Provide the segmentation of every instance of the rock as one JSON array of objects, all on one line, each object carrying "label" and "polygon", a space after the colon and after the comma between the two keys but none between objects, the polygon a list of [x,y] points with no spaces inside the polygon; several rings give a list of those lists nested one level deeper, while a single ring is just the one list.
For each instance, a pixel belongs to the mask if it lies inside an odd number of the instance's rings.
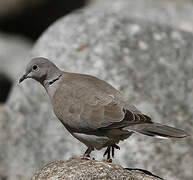
[{"label": "rock", "polygon": [[[92,74],[107,81],[117,88],[123,91],[125,96],[142,111],[151,116],[154,121],[184,129],[193,134],[192,123],[193,80],[192,82],[193,73],[192,69],[193,65],[193,35],[162,23],[150,21],[144,18],[138,19],[130,16],[129,7],[130,2],[122,0],[116,1],[105,1],[103,5],[97,4],[76,12],[59,20],[54,24],[44,33],[35,46],[31,56],[43,56],[53,60],[59,66],[64,70],[69,71]],[[32,81],[26,81],[20,86],[16,84],[7,103],[3,114],[2,129],[0,129],[0,173],[9,179],[10,175],[17,177],[30,178],[35,169],[39,169],[44,163],[58,159],[68,159],[69,157],[82,155],[86,148],[70,135],[52,113],[48,98],[40,85]],[[193,156],[193,141],[189,138],[177,140],[165,140],[155,139],[145,136],[137,134],[120,144],[121,150],[116,152],[114,162],[121,164],[122,166],[140,168],[146,169],[166,179],[174,180],[179,179],[188,180],[192,178]],[[101,160],[104,150],[92,154],[97,160]]]},{"label": "rock", "polygon": [[12,82],[8,77],[3,74],[0,74],[0,103],[4,103],[6,101],[12,86]]},{"label": "rock", "polygon": [[18,81],[18,78],[21,73],[21,72],[25,66],[25,60],[26,60],[30,50],[31,50],[32,44],[30,41],[21,37],[8,34],[0,33],[0,50],[1,48],[0,55],[0,103],[6,102],[7,96],[14,81]]},{"label": "rock", "polygon": [[49,180],[53,179],[57,180],[58,179],[63,180],[61,179],[75,180],[79,179],[84,180],[102,180],[100,179],[107,180],[130,180],[128,179],[137,180],[158,180],[162,179],[154,175],[145,174],[144,172],[137,170],[129,170],[125,169],[119,165],[115,164],[98,161],[93,160],[71,159],[67,161],[58,161],[52,162],[47,164],[32,177],[32,180],[45,180],[43,179]]},{"label": "rock", "polygon": [[[129,1],[125,2],[126,6],[124,7],[117,5],[110,8],[116,8],[116,11],[120,11],[123,16],[128,16],[132,19],[139,19],[155,23],[172,26],[175,28],[178,28],[184,31],[193,32],[193,1],[189,0],[155,0],[137,0],[133,1],[131,0],[127,0]],[[102,7],[105,2],[107,4],[104,6],[107,6],[109,2],[105,0],[100,0],[102,1],[101,5]],[[98,2],[99,0],[89,0],[89,2]]]},{"label": "rock", "polygon": [[1,48],[0,55],[0,65],[1,63],[0,70],[0,74],[4,74],[9,77],[12,81],[17,80],[20,74],[24,68],[25,66],[25,59],[27,59],[29,53],[32,47],[32,42],[26,39],[21,37],[3,33],[0,33],[0,50]]},{"label": "rock", "polygon": [[17,13],[21,12],[23,9],[30,8],[34,6],[36,6],[40,4],[46,0],[39,0],[35,1],[31,0],[13,0],[15,1],[7,0],[1,0],[0,3],[0,16],[4,16]]},{"label": "rock", "polygon": [[32,39],[32,40],[36,40],[45,29],[58,18],[63,16],[74,10],[75,10],[84,6],[86,0],[64,0],[66,1],[58,0],[23,0],[1,0],[0,3],[0,27],[3,31],[11,33],[17,33]]},{"label": "rock", "polygon": [[[0,104],[0,120],[2,117],[1,118],[3,110],[3,105]],[[1,124],[0,126],[1,128]]]}]

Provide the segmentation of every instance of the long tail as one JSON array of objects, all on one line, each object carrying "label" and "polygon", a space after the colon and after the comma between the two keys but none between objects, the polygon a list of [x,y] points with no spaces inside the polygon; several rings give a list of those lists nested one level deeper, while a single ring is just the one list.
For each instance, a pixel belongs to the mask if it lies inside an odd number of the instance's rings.
[{"label": "long tail", "polygon": [[155,137],[166,138],[183,138],[187,136],[189,136],[190,135],[183,130],[172,127],[171,127],[164,125],[156,123],[145,123],[143,124],[138,124],[125,127],[122,129],[124,130],[136,132],[146,135]]}]

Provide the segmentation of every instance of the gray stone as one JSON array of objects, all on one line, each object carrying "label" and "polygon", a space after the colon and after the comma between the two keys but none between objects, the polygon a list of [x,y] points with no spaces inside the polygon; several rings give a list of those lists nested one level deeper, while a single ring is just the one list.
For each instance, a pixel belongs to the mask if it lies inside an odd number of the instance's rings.
[{"label": "gray stone", "polygon": [[[120,11],[123,17],[124,16],[128,16],[133,19],[139,19],[159,24],[169,25],[175,27],[173,28],[178,28],[184,31],[193,32],[193,1],[191,0],[127,0],[125,3],[125,7],[124,7],[117,2],[117,4],[112,5],[112,8],[116,11]],[[104,2],[100,4],[101,6],[102,7],[98,7],[103,9],[102,5],[106,3],[105,7],[107,7],[109,2],[107,1],[109,0],[89,0],[90,2],[95,1],[93,2],[98,2],[102,1]]]},{"label": "gray stone", "polygon": [[25,65],[25,60],[29,58],[26,57],[29,55],[29,51],[31,50],[32,44],[30,41],[24,38],[14,35],[7,34],[3,33],[0,32],[0,103],[4,103],[6,101],[7,97],[8,96],[11,89],[11,87],[14,81],[18,81],[18,78]]},{"label": "gray stone", "polygon": [[68,179],[69,180],[79,180],[77,179],[86,180],[132,180],[159,180],[162,178],[157,177],[149,172],[145,172],[137,170],[128,170],[120,166],[120,165],[104,162],[92,160],[72,159],[71,159],[67,161],[57,161],[46,164],[43,168],[36,172],[32,178],[32,180],[64,180]]},{"label": "gray stone", "polygon": [[0,33],[0,65],[0,74],[3,74],[9,77],[12,81],[17,80],[20,74],[25,66],[25,63],[24,63],[28,56],[32,46],[32,43],[28,40],[24,38],[18,36],[2,33]]},{"label": "gray stone", "polygon": [[[178,30],[178,28],[172,28],[159,19],[155,22],[145,18],[134,18],[129,11],[131,1],[126,1],[122,0],[116,1],[112,0],[83,9],[61,19],[54,24],[44,33],[35,46],[31,56],[43,56],[51,59],[64,70],[69,71],[92,74],[107,81],[117,88],[123,91],[126,97],[141,110],[151,116],[155,122],[159,122],[184,129],[192,133],[192,118],[193,114],[192,107],[193,95],[192,91],[193,87],[193,60],[193,34]],[[43,89],[40,85],[32,81],[28,81],[20,85],[16,84],[10,97],[5,107],[0,127],[0,174],[8,177],[8,179],[29,179],[35,170],[40,168],[46,162],[58,159],[67,159],[73,156],[79,156],[84,152],[85,147],[69,135],[62,125],[53,114],[47,97]],[[136,134],[126,141],[120,144],[121,150],[116,152],[115,162],[127,167],[133,167],[146,169],[166,179],[174,180],[179,179],[188,180],[192,178],[193,156],[193,141],[189,138],[177,140],[162,140]],[[93,153],[93,155],[98,161],[102,158],[103,151]],[[158,15],[162,16],[161,12],[157,10]],[[165,18],[165,23],[169,18],[163,15]],[[147,0],[147,5],[151,2]]]}]

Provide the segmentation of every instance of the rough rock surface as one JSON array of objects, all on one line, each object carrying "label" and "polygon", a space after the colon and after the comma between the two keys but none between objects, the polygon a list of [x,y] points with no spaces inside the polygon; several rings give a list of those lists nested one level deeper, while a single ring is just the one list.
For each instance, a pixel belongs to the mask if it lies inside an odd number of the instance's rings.
[{"label": "rough rock surface", "polygon": [[[131,17],[128,9],[131,2],[122,0],[116,1],[105,1],[105,4],[86,8],[61,19],[52,26],[44,33],[35,46],[31,56],[43,56],[51,59],[62,68],[67,71],[86,73],[94,75],[107,81],[124,92],[126,98],[127,98],[140,109],[152,117],[154,121],[174,126],[185,129],[192,135],[193,99],[193,73],[192,69],[193,65],[193,35],[168,26],[158,19],[156,22],[151,22],[147,19],[137,18]],[[51,106],[48,102],[48,98],[40,85],[32,81],[27,81],[20,85],[16,84],[14,88],[11,96],[5,107],[0,133],[0,173],[10,179],[23,179],[31,177],[32,173],[46,162],[58,159],[66,159],[73,156],[79,156],[84,152],[85,147],[72,137],[56,119],[51,110]],[[140,135],[133,135],[132,137],[120,144],[121,150],[115,152],[115,162],[127,167],[133,167],[146,169],[166,179],[174,180],[178,179],[189,180],[192,178],[193,157],[193,142],[191,138],[176,140],[165,140],[155,139]],[[91,154],[98,160],[102,159],[101,158],[103,151]],[[170,18],[163,15],[166,21]],[[162,16],[161,11],[157,12]]]},{"label": "rough rock surface", "polygon": [[[155,23],[173,26],[185,31],[193,32],[193,1],[191,0],[139,0],[128,0],[126,3],[125,7],[117,5],[110,8],[115,8],[116,11],[120,11],[122,15],[123,15],[127,16],[131,18],[135,18]],[[100,5],[103,6],[106,2],[106,8],[108,5],[108,0],[100,0],[104,2]],[[101,2],[97,0],[96,0],[96,2]],[[103,7],[98,7],[101,8]]]},{"label": "rough rock surface", "polygon": [[67,180],[65,179],[71,180],[75,180],[79,179],[84,180],[130,180],[159,180],[161,179],[153,175],[150,175],[138,170],[127,170],[116,164],[98,161],[93,160],[71,159],[67,161],[57,161],[47,164],[32,177],[32,180],[50,180],[54,179],[55,180]]}]

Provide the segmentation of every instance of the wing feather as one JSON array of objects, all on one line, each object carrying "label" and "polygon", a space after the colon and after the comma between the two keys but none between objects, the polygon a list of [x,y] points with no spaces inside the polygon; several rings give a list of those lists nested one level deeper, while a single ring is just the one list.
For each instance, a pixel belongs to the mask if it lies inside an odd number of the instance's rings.
[{"label": "wing feather", "polygon": [[134,106],[125,102],[124,102],[122,94],[117,90],[107,83],[94,77],[90,76],[71,73],[66,73],[62,78],[62,82],[60,86],[56,91],[52,99],[53,108],[56,115],[61,121],[64,125],[74,129],[85,131],[91,131],[103,128],[107,129],[112,128],[117,128],[146,122],[150,122],[152,120],[148,116],[144,115]]}]

